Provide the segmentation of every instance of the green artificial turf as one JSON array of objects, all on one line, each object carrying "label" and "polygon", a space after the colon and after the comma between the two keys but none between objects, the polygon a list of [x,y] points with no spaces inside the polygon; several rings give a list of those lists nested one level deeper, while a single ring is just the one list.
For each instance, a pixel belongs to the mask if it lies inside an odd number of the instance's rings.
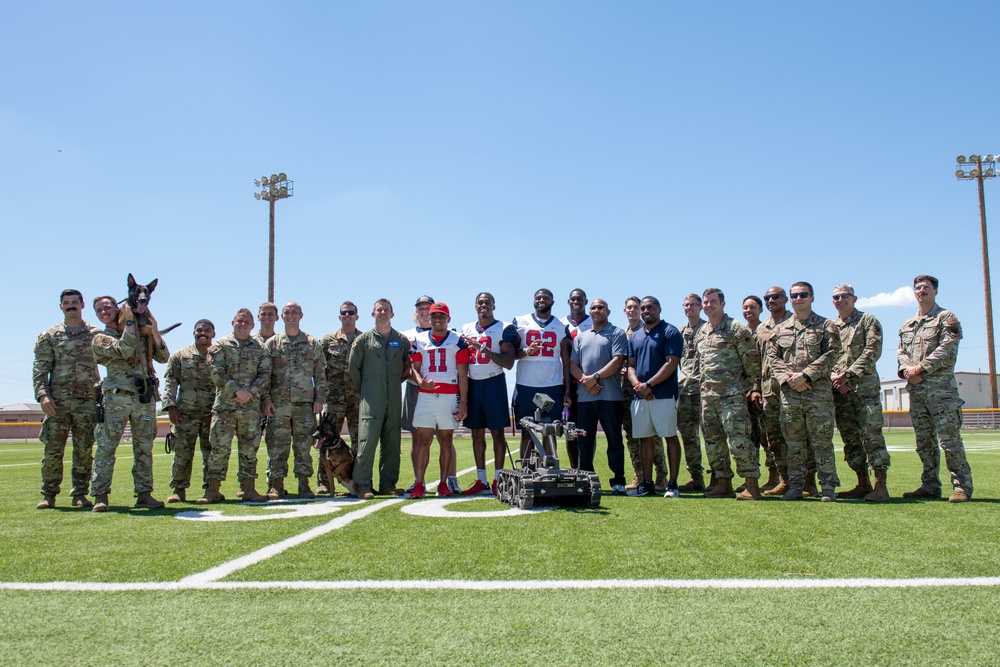
[{"label": "green artificial turf", "polygon": [[[488,662],[572,664],[853,665],[997,664],[994,637],[1000,616],[998,587],[963,588],[516,590],[210,590],[90,592],[0,590],[0,664],[52,663],[54,646],[71,652],[74,664],[284,664],[340,660],[375,665],[414,660],[472,665]],[[508,509],[488,496],[448,506],[455,511],[481,513],[482,517],[430,518],[401,511],[430,501],[388,502],[378,511],[223,577],[222,582],[409,580],[782,579],[964,577],[1000,576],[999,433],[964,433],[976,485],[973,502],[903,501],[900,493],[917,487],[920,469],[910,429],[886,431],[893,457],[888,486],[894,501],[884,504],[714,500],[687,494],[678,500],[610,496],[602,442],[596,462],[607,493],[596,510],[562,508],[515,517],[487,516]],[[184,522],[176,514],[206,509],[231,517],[263,516],[275,511],[230,501],[206,508],[187,502],[156,511],[131,509],[130,447],[120,448],[110,512],[102,515],[67,507],[69,494],[60,495],[57,510],[37,511],[41,446],[36,443],[0,443],[0,472],[5,482],[0,504],[0,582],[176,582],[386,500],[343,504],[335,513],[260,521]],[[166,498],[171,461],[158,442],[154,462],[157,497]],[[457,440],[460,470],[472,465],[468,438]],[[853,486],[854,474],[840,461],[842,488]],[[234,468],[222,491],[231,497],[237,488]],[[408,456],[400,485],[409,484]],[[470,486],[475,474],[465,473],[461,484]],[[435,460],[427,479],[437,478]]]}]

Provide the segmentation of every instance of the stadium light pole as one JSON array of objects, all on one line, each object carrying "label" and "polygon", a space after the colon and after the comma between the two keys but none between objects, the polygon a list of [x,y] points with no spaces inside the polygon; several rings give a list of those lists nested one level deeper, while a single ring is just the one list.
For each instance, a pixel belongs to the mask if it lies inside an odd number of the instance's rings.
[{"label": "stadium light pole", "polygon": [[268,268],[268,301],[274,303],[274,267],[275,245],[275,202],[280,199],[284,199],[293,196],[293,182],[287,179],[285,172],[269,176],[263,176],[259,179],[254,179],[255,186],[263,188],[260,192],[253,192],[255,199],[267,201],[269,205],[269,245]]},{"label": "stadium light pole", "polygon": [[985,296],[988,354],[991,394],[991,408],[998,409],[998,403],[992,305],[985,205],[984,180],[997,177],[996,158],[993,154],[982,155],[974,154],[967,158],[960,154],[956,159],[957,164],[955,174],[959,180],[977,180],[978,188]]}]

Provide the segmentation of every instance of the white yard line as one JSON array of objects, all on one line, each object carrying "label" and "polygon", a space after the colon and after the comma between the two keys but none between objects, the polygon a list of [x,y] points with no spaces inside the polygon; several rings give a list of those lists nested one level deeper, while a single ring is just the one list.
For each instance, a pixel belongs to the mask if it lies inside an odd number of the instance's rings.
[{"label": "white yard line", "polygon": [[[338,529],[342,528],[383,508],[404,502],[409,498],[401,497],[377,502],[337,517],[327,523],[263,548],[246,555],[196,574],[181,579],[179,583],[196,585],[214,582],[226,577],[237,571],[251,566],[268,559],[287,550]],[[477,469],[472,468],[457,472],[459,476]],[[440,480],[429,482],[428,487],[436,485]]]},{"label": "white yard line", "polygon": [[732,590],[789,589],[830,589],[995,587],[1000,586],[1000,577],[932,578],[891,579],[885,578],[777,579],[690,579],[684,580],[652,579],[544,580],[403,580],[224,582],[198,579],[196,575],[176,582],[101,583],[91,582],[0,583],[0,590],[71,592],[76,591],[99,592],[200,590],[396,590],[400,591],[419,590],[515,591],[534,590],[604,590],[627,589],[728,589]]}]

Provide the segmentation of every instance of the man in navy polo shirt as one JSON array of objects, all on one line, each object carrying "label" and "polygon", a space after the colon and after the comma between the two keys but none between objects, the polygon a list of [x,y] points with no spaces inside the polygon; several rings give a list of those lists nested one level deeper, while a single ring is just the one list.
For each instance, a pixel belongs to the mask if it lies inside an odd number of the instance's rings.
[{"label": "man in navy polo shirt", "polygon": [[647,295],[640,303],[640,316],[645,326],[633,334],[628,346],[628,378],[636,394],[631,405],[633,436],[640,440],[640,451],[643,473],[643,479],[636,491],[640,497],[656,493],[652,470],[656,436],[666,438],[669,479],[665,497],[678,498],[677,483],[680,455],[680,444],[677,434],[677,407],[678,387],[677,368],[683,348],[683,339],[676,327],[660,319],[661,307],[657,298]]}]

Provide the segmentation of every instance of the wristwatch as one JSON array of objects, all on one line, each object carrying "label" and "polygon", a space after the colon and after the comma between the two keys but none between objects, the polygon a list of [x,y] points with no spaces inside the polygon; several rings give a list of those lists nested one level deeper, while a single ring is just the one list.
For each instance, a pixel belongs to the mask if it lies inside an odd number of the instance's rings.
[{"label": "wristwatch", "polygon": [[599,372],[595,372],[592,377],[596,380],[594,381],[598,381],[602,378],[601,377]]},{"label": "wristwatch", "polygon": [[849,370],[845,372],[845,377],[848,379],[852,379],[856,376],[855,375],[852,371]]}]

